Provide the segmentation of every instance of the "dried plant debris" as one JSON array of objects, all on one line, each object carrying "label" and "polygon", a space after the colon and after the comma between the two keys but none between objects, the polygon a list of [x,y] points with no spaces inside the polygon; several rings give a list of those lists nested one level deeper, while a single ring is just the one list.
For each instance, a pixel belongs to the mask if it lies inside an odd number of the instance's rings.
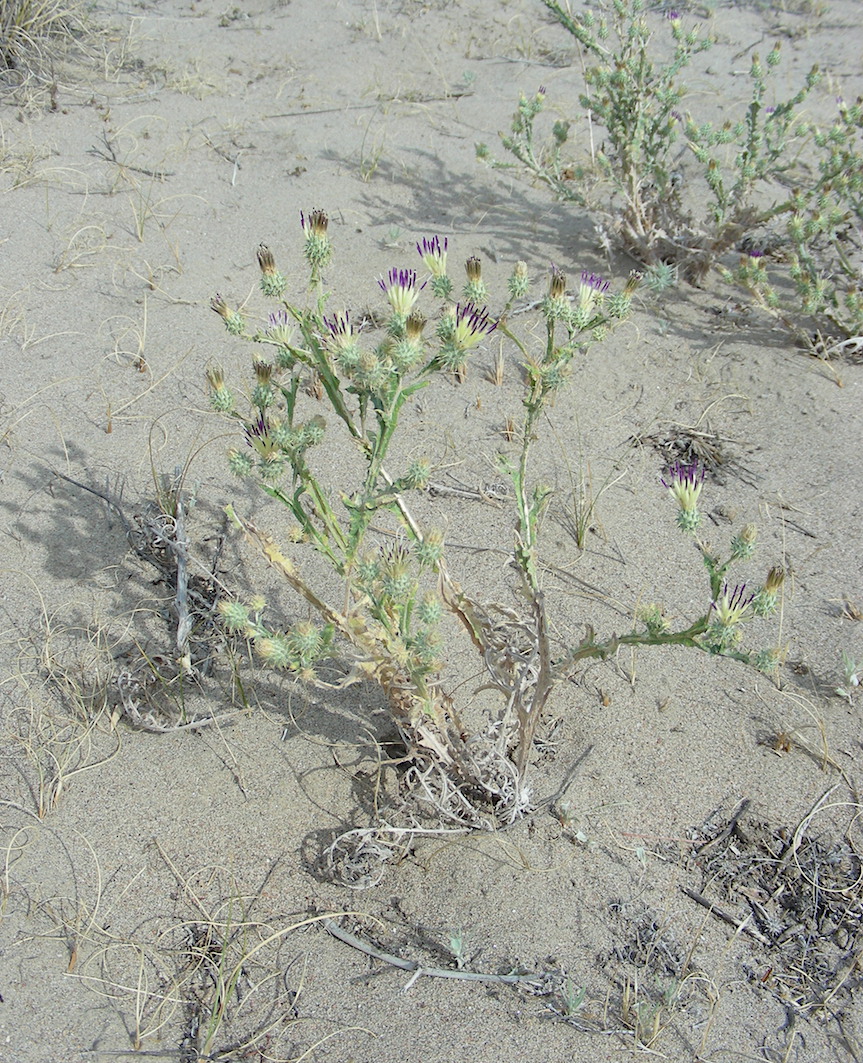
[{"label": "dried plant debris", "polygon": [[609,911],[620,925],[619,943],[600,957],[601,962],[627,966],[650,971],[658,977],[679,978],[684,974],[688,959],[685,950],[675,941],[667,920],[663,920],[661,916],[646,908],[634,912],[622,900],[612,900],[609,905]]},{"label": "dried plant debris", "polygon": [[697,939],[684,946],[675,936],[671,919],[640,904],[613,900],[607,909],[614,922],[614,938],[618,943],[597,957],[598,964],[613,986],[606,999],[602,1028],[631,1040],[640,1048],[656,1050],[664,1036],[673,1037],[680,1021],[690,1026],[707,1021],[715,1003],[711,980],[692,964]]},{"label": "dried plant debris", "polygon": [[129,660],[127,668],[118,667],[114,676],[114,713],[141,729],[162,732],[212,723],[212,716],[187,711],[187,696],[206,678],[213,675],[217,655],[224,650],[225,636],[217,622],[216,605],[223,592],[219,572],[225,538],[224,526],[214,538],[207,559],[202,561],[188,532],[189,515],[196,500],[184,489],[182,469],[172,476],[159,478],[156,501],[128,514],[122,503],[122,490],[101,490],[56,472],[61,479],[101,499],[109,511],[121,520],[128,542],[138,557],[156,571],[156,582],[170,593],[170,603],[166,611],[171,631],[161,651],[145,648],[146,639],[137,640],[125,655]]},{"label": "dried plant debris", "polygon": [[833,359],[840,359],[855,364],[863,363],[863,336],[859,335],[849,336],[823,335],[819,332],[811,336],[812,349],[816,356],[826,360]]},{"label": "dried plant debris", "polygon": [[629,436],[627,441],[631,446],[650,447],[662,457],[664,463],[670,468],[677,463],[684,465],[700,463],[718,483],[724,483],[724,473],[731,472],[746,483],[752,483],[752,476],[740,463],[730,446],[741,441],[730,440],[709,429],[703,430],[694,427],[670,423],[652,433]]},{"label": "dried plant debris", "polygon": [[[731,818],[714,816],[692,834],[696,844],[689,863],[701,873],[700,891],[685,889],[686,894],[763,947],[763,956],[744,965],[749,982],[805,1015],[824,1009],[837,1018],[863,983],[863,860],[861,852],[860,806],[855,797],[845,800],[833,798],[839,784],[826,791],[794,828],[772,826],[751,813],[748,802],[743,802]],[[836,815],[841,814],[848,823],[842,827]]]}]

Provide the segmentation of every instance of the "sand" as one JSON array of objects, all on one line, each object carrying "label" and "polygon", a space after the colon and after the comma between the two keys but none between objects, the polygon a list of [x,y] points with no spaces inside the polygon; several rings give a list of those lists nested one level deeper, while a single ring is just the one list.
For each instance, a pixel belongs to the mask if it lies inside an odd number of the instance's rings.
[{"label": "sand", "polygon": [[[52,84],[4,88],[0,150],[0,503],[3,607],[0,806],[0,1061],[51,1063],[133,1058],[354,1061],[618,1061],[646,1048],[668,1060],[848,1060],[861,1058],[861,878],[858,785],[862,696],[840,698],[843,651],[860,660],[863,377],[854,361],[820,362],[718,280],[657,295],[642,289],[629,322],[580,362],[534,447],[533,472],[556,490],[542,534],[543,581],[556,638],[574,645],[591,623],[603,637],[627,629],[639,604],[660,600],[676,623],[704,611],[707,587],[698,551],[674,528],[674,506],[659,482],[675,440],[713,442],[723,460],[704,485],[705,536],[721,550],[747,520],[759,525],[755,580],[775,563],[788,570],[780,620],[752,632],[784,649],[777,682],[733,662],[682,649],[625,651],[582,669],[553,693],[530,767],[536,810],[507,831],[416,836],[381,867],[377,886],[353,891],[331,875],[321,855],[339,834],[396,814],[398,774],[377,768],[388,723],[374,688],[318,691],[242,662],[243,703],[227,669],[186,693],[185,712],[217,722],[158,734],[124,714],[116,679],[145,665],[172,675],[171,585],[133,549],[118,510],[63,476],[115,499],[134,531],[152,516],[158,478],[182,471],[193,557],[211,565],[231,596],[263,591],[287,623],[304,609],[223,520],[227,503],[279,538],[290,528],[282,507],[227,471],[225,454],[238,432],[208,409],[204,370],[217,363],[241,389],[249,378],[249,349],[229,337],[208,304],[214,293],[261,310],[255,248],[266,241],[299,297],[305,286],[300,211],[327,210],[335,255],[326,275],[339,307],[379,307],[377,278],[393,266],[421,266],[413,244],[436,233],[449,239],[451,263],[478,254],[493,293],[521,258],[540,292],[552,261],[575,281],[585,267],[622,284],[633,262],[602,251],[591,218],[514,174],[477,163],[477,141],[498,151],[519,94],[545,85],[550,108],[573,114],[581,75],[571,41],[532,0],[467,4],[399,0],[230,4],[163,1],[90,9],[91,33],[54,64]],[[496,455],[513,451],[501,428],[520,411],[520,366],[510,345],[501,386],[489,379],[497,343],[479,347],[465,382],[439,381],[406,411],[400,457],[428,455],[439,482],[480,490],[480,497],[418,495],[419,518],[446,528],[452,571],[476,596],[512,602],[505,559],[513,544],[513,513],[495,497]],[[782,39],[786,84],[797,84],[814,60],[829,72],[810,104],[816,116],[862,91],[856,4],[838,0],[820,5],[714,4],[717,45],[693,75],[697,100],[720,110],[743,101],[749,53]],[[366,945],[427,968],[524,975],[523,985],[416,976],[326,932],[325,916]],[[587,473],[598,499],[582,551],[572,538],[572,494]],[[327,458],[336,484],[352,470],[351,450],[336,443]]]}]

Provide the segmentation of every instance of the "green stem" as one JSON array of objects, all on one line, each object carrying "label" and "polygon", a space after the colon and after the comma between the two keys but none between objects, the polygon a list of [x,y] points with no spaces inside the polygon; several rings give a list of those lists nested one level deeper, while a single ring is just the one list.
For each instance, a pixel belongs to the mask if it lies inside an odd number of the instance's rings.
[{"label": "green stem", "polygon": [[608,50],[599,45],[598,41],[592,37],[586,28],[573,18],[570,12],[566,10],[555,0],[543,0],[544,5],[567,31],[571,33],[585,49],[598,58],[604,59],[610,54]]},{"label": "green stem", "polygon": [[647,632],[615,635],[603,642],[596,642],[592,633],[577,647],[569,651],[563,661],[558,666],[568,667],[580,660],[594,658],[605,659],[615,652],[622,645],[682,645],[700,649],[706,652],[711,652],[698,641],[698,637],[708,631],[709,613],[705,615],[683,631],[651,634]]}]

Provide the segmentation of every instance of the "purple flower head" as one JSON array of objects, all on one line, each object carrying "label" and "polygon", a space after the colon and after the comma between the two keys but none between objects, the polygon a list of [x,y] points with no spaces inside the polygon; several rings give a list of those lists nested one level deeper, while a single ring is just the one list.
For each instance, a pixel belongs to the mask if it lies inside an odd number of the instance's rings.
[{"label": "purple flower head", "polygon": [[441,245],[440,238],[436,235],[431,238],[424,238],[416,244],[417,250],[433,277],[446,276],[446,264],[448,241],[445,236]]},{"label": "purple flower head", "polygon": [[331,319],[324,316],[323,320],[336,347],[343,348],[349,345],[352,341],[353,335],[353,331],[348,310],[342,313],[334,315]]},{"label": "purple flower head", "polygon": [[720,597],[711,603],[716,613],[717,620],[723,627],[730,627],[738,623],[745,618],[744,614],[755,597],[754,593],[747,593],[745,583],[734,586],[733,590],[725,583]]},{"label": "purple flower head", "polygon": [[448,248],[448,240],[445,236],[442,245],[438,234],[429,239],[425,237],[416,245],[418,253],[424,258],[427,254],[437,256],[446,252]]},{"label": "purple flower head", "polygon": [[307,236],[324,237],[327,235],[328,222],[328,216],[323,210],[317,209],[313,209],[307,218],[301,210],[300,214],[301,226]]},{"label": "purple flower head", "polygon": [[292,319],[284,308],[273,312],[268,315],[268,327],[266,331],[269,338],[278,344],[285,346],[289,345],[293,334]]},{"label": "purple flower head", "polygon": [[698,460],[690,462],[677,461],[669,469],[668,474],[669,480],[661,478],[662,485],[669,490],[673,491],[682,485],[691,490],[700,490],[706,474],[706,469]]},{"label": "purple flower head", "polygon": [[678,461],[673,464],[668,473],[668,480],[662,477],[661,482],[677,501],[679,509],[677,520],[678,526],[685,532],[693,534],[701,520],[697,505],[705,476],[705,469],[697,460],[687,463]]},{"label": "purple flower head", "polygon": [[746,594],[746,583],[736,584],[729,598],[728,593],[728,585],[725,584],[723,592],[732,606],[738,608],[743,608],[751,602],[754,596],[753,593]]},{"label": "purple flower head", "polygon": [[425,281],[418,289],[416,270],[393,267],[389,272],[386,279],[380,278],[378,282],[381,289],[387,296],[394,313],[403,317],[407,317],[418,297],[419,292],[425,287]]},{"label": "purple flower head", "polygon": [[541,97],[545,97],[547,93],[546,85],[542,84],[538,87],[537,96]]},{"label": "purple flower head", "polygon": [[496,329],[498,322],[490,320],[489,313],[487,307],[479,309],[472,303],[458,304],[456,308],[454,332],[454,343],[463,350],[475,345]]},{"label": "purple flower head", "polygon": [[610,289],[610,281],[606,280],[600,275],[584,270],[581,276],[581,284],[591,289],[598,294],[604,294]]},{"label": "purple flower head", "polygon": [[416,286],[417,277],[416,270],[392,267],[387,275],[387,279],[380,278],[378,282],[383,292],[386,294],[394,287],[412,288]]},{"label": "purple flower head", "polygon": [[584,270],[581,275],[578,297],[578,323],[581,328],[587,327],[595,311],[597,304],[601,303],[610,286],[610,282],[606,280],[600,275]]},{"label": "purple flower head", "polygon": [[345,311],[340,314],[335,314],[331,320],[324,315],[323,320],[327,328],[333,335],[342,334],[350,331],[350,324],[349,311]]},{"label": "purple flower head", "polygon": [[254,422],[248,422],[244,424],[243,430],[248,442],[253,438],[260,438],[267,434],[268,426],[264,411],[259,411],[258,415]]},{"label": "purple flower head", "polygon": [[270,432],[270,426],[263,410],[260,410],[254,421],[245,423],[243,427],[246,443],[256,451],[261,458],[267,460],[276,452],[277,447]]},{"label": "purple flower head", "polygon": [[665,18],[669,20],[679,20],[681,16],[679,11],[675,9],[672,9],[665,12]]}]

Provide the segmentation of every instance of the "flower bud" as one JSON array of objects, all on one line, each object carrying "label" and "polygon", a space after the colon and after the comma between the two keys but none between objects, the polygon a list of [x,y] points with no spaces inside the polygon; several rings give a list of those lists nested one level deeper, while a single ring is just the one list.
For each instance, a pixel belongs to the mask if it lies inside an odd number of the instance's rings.
[{"label": "flower bud", "polygon": [[410,489],[420,489],[425,487],[428,481],[431,471],[431,467],[428,459],[418,459],[411,464],[404,478],[405,486]]},{"label": "flower bud", "polygon": [[527,293],[529,285],[528,267],[524,261],[519,261],[514,268],[513,272],[508,281],[508,290],[512,299],[522,298]]},{"label": "flower bud", "polygon": [[218,292],[212,299],[210,303],[211,309],[218,313],[223,318],[228,332],[233,335],[243,335],[246,325],[245,320],[239,312],[235,311],[228,307],[223,297]]},{"label": "flower bud", "polygon": [[222,599],[218,604],[217,609],[227,629],[233,633],[244,632],[249,626],[249,608],[241,603]]},{"label": "flower bud", "polygon": [[463,290],[464,298],[470,302],[478,304],[484,302],[487,296],[487,291],[481,275],[482,269],[481,259],[472,255],[465,263],[467,282]]},{"label": "flower bud", "polygon": [[255,648],[262,660],[269,665],[275,668],[296,668],[298,663],[287,638],[279,633],[256,639]]},{"label": "flower bud", "polygon": [[744,526],[739,535],[732,537],[731,544],[731,555],[734,560],[747,560],[751,558],[755,549],[755,543],[757,536],[757,529],[754,524],[749,523]]},{"label": "flower bud", "polygon": [[315,415],[302,427],[300,441],[302,446],[315,446],[320,444],[323,440],[326,426],[326,422],[323,416],[319,415]]},{"label": "flower bud", "polygon": [[265,244],[261,243],[257,250],[257,258],[262,273],[260,283],[261,289],[265,296],[279,298],[286,288],[286,281],[283,275],[277,270],[274,257],[271,251]]},{"label": "flower bud", "polygon": [[377,581],[380,576],[380,569],[379,558],[372,554],[367,554],[359,560],[357,567],[357,574],[360,581],[365,584],[371,584]]},{"label": "flower bud", "polygon": [[211,367],[206,370],[207,381],[210,387],[210,404],[215,411],[226,413],[231,412],[234,406],[234,399],[232,394],[225,384],[221,368]]},{"label": "flower bud", "polygon": [[755,595],[752,603],[753,611],[760,617],[770,616],[776,608],[778,594],[784,582],[785,576],[783,569],[774,565],[769,571],[764,584]]},{"label": "flower bud", "polygon": [[321,632],[311,621],[302,621],[295,624],[288,633],[288,642],[295,655],[304,663],[309,663],[317,656],[321,647]]},{"label": "flower bud", "polygon": [[442,615],[442,604],[440,598],[436,593],[429,591],[424,594],[419,606],[418,613],[420,620],[426,624],[434,624],[438,622]]},{"label": "flower bud", "polygon": [[252,393],[252,403],[261,410],[273,404],[274,399],[274,393],[272,385],[273,364],[257,361],[253,363],[256,380],[256,384]]},{"label": "flower bud", "polygon": [[422,542],[416,546],[416,555],[422,567],[433,567],[442,559],[444,551],[444,534],[437,529],[427,532]]},{"label": "flower bud", "polygon": [[239,477],[243,477],[247,476],[251,473],[253,466],[252,460],[248,454],[239,451],[235,449],[231,449],[228,454],[228,463],[230,471],[235,475]]},{"label": "flower bud", "polygon": [[557,267],[553,265],[549,285],[549,297],[553,300],[560,300],[565,297],[566,289],[566,275]]},{"label": "flower bud", "polygon": [[328,234],[328,215],[323,211],[315,208],[307,218],[301,211],[300,215],[301,225],[306,236],[304,254],[312,269],[316,273],[328,264],[332,255],[332,250]]}]

